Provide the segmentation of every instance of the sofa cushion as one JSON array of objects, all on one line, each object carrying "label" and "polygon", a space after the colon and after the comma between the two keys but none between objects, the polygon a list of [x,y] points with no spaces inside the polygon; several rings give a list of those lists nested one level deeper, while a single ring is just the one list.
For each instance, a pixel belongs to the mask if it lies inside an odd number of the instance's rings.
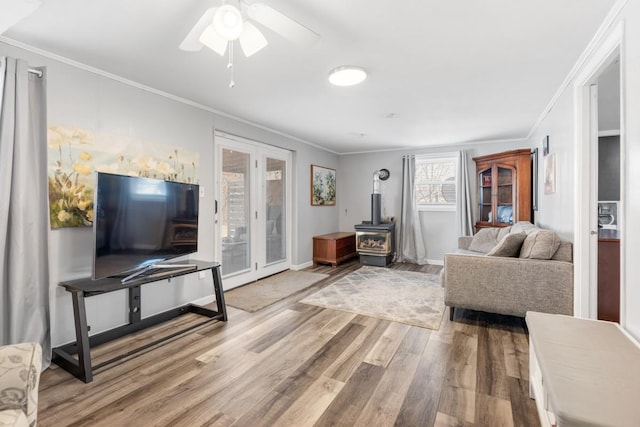
[{"label": "sofa cushion", "polygon": [[464,255],[483,256],[485,255],[485,253],[476,251],[472,251],[467,249],[464,249],[458,248],[451,251],[451,253]]},{"label": "sofa cushion", "polygon": [[520,253],[520,258],[551,260],[560,245],[560,239],[557,234],[552,231],[546,230],[537,230],[527,235],[522,245]]},{"label": "sofa cushion", "polygon": [[519,255],[522,245],[524,241],[527,236],[524,231],[519,233],[510,233],[505,235],[492,250],[487,253],[487,256],[508,257],[516,257]]},{"label": "sofa cushion", "polygon": [[552,259],[558,261],[570,262],[571,264],[573,261],[573,246],[571,242],[567,241],[561,241],[558,249],[553,256]]},{"label": "sofa cushion", "polygon": [[485,254],[495,247],[499,241],[498,236],[500,229],[498,228],[482,228],[474,235],[470,245],[468,249],[472,251],[479,252]]},{"label": "sofa cushion", "polygon": [[507,234],[508,234],[513,231],[511,226],[506,226],[508,227],[500,227],[498,233],[497,238],[498,244],[502,238],[503,239]]},{"label": "sofa cushion", "polygon": [[514,233],[525,232],[527,235],[540,229],[535,225],[528,221],[519,221],[511,227],[511,232]]}]

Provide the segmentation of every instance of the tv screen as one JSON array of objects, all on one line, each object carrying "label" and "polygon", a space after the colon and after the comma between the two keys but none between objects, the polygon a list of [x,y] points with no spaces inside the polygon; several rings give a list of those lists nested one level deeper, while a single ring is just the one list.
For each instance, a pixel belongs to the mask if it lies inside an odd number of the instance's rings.
[{"label": "tv screen", "polygon": [[194,184],[188,184],[98,172],[95,191],[93,232],[94,240],[93,279],[115,276],[126,276],[135,271],[162,261],[197,251],[199,186]]}]

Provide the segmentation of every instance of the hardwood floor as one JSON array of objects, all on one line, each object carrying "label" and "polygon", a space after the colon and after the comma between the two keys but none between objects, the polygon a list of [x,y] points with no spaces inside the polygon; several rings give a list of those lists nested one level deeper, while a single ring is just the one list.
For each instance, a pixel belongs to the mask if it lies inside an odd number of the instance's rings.
[{"label": "hardwood floor", "polygon": [[[331,275],[307,290],[255,313],[248,313],[229,307],[229,322],[209,324],[157,348],[97,372],[92,383],[86,385],[55,365],[42,374],[39,397],[39,426],[312,426],[539,426],[534,400],[528,398],[528,342],[523,319],[456,309],[454,323],[446,311],[440,329],[436,331],[303,304],[297,301],[358,268],[360,263],[354,261],[337,267],[319,266],[307,270]],[[152,340],[175,327],[198,320],[195,315],[186,315],[153,329],[96,348],[91,352],[96,363]],[[437,273],[441,267],[400,264],[391,268]]]}]

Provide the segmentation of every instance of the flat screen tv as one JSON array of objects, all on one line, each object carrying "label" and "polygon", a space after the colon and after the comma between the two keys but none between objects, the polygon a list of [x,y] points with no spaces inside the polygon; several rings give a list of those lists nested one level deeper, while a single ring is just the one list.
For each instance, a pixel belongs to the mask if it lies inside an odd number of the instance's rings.
[{"label": "flat screen tv", "polygon": [[93,279],[109,277],[125,277],[123,281],[153,267],[167,267],[157,264],[172,258],[196,252],[198,248],[198,217],[199,185],[189,184],[98,172],[94,200],[94,213],[93,234],[94,240]]}]

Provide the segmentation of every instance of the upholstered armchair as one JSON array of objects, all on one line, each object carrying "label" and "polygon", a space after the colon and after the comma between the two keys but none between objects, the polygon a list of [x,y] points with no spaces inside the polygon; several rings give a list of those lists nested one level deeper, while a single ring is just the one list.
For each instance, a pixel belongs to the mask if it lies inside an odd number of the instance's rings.
[{"label": "upholstered armchair", "polygon": [[38,391],[42,361],[42,351],[40,345],[36,343],[23,343],[0,347],[0,426],[28,426],[32,427],[36,425],[37,417]]}]

